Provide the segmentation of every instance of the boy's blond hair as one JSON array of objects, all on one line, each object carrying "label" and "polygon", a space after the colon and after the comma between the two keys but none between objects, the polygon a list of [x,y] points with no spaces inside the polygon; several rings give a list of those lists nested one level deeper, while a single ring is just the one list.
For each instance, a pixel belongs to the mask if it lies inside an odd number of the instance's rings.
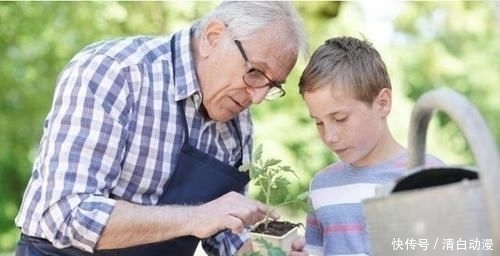
[{"label": "boy's blond hair", "polygon": [[341,87],[354,96],[358,100],[371,104],[383,88],[387,88],[391,89],[391,82],[385,64],[377,50],[373,48],[371,43],[365,40],[361,40],[351,37],[337,37],[328,40],[314,52],[308,64],[301,75],[299,82],[299,91],[301,95],[308,91],[312,91],[319,87],[328,85],[330,86]]}]

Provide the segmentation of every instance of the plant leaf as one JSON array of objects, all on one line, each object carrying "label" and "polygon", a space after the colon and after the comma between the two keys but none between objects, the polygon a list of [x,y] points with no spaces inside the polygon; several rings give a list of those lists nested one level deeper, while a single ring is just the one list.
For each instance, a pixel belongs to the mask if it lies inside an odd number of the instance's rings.
[{"label": "plant leaf", "polygon": [[254,241],[260,244],[265,248],[267,252],[267,256],[286,256],[286,253],[278,247],[274,246],[268,241],[263,238],[259,238]]},{"label": "plant leaf", "polygon": [[263,148],[262,144],[258,144],[255,149],[254,152],[254,159],[253,161],[255,162],[261,159],[263,150]]},{"label": "plant leaf", "polygon": [[264,166],[262,167],[266,169],[272,166],[274,166],[280,163],[281,161],[282,160],[274,159],[268,159],[267,161],[266,159]]},{"label": "plant leaf", "polygon": [[297,199],[300,200],[306,200],[308,197],[310,193],[308,192],[310,191],[307,191],[302,193],[298,195],[297,194]]}]

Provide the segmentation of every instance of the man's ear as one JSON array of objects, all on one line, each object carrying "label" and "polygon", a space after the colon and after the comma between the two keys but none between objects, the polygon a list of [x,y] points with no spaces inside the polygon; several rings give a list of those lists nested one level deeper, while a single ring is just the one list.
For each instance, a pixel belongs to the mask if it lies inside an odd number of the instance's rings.
[{"label": "man's ear", "polygon": [[222,21],[218,20],[212,20],[208,25],[202,33],[200,37],[199,51],[201,58],[209,56],[213,52],[215,47],[223,40],[224,36],[228,31],[225,25]]},{"label": "man's ear", "polygon": [[384,117],[388,115],[390,113],[392,104],[392,93],[390,89],[388,88],[383,88],[379,93],[375,101],[375,106],[378,110]]}]

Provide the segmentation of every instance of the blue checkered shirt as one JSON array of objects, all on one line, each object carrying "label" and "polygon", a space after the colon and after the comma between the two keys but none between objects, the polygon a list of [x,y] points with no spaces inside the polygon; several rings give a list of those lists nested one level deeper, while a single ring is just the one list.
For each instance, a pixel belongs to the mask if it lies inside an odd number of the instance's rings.
[{"label": "blue checkered shirt", "polygon": [[[183,139],[182,118],[177,112],[177,102],[186,99],[186,117],[189,128],[189,143],[200,150],[232,166],[242,157],[244,162],[250,161],[252,126],[249,110],[245,110],[235,118],[236,124],[216,122],[204,119],[198,112],[201,102],[200,88],[194,69],[190,48],[191,28],[177,32],[175,36],[151,37],[134,37],[96,43],[87,47],[74,56],[59,76],[52,107],[45,121],[40,147],[16,222],[24,234],[48,239],[56,247],[73,246],[89,252],[93,251],[106,224],[116,202],[111,195],[142,205],[156,205],[165,183],[176,165]],[[233,255],[245,239],[227,231],[215,235],[203,242],[205,250],[211,255]],[[175,51],[171,53],[170,40],[175,40]],[[175,72],[172,72],[172,59],[175,59]],[[238,127],[242,136],[236,136]]]}]

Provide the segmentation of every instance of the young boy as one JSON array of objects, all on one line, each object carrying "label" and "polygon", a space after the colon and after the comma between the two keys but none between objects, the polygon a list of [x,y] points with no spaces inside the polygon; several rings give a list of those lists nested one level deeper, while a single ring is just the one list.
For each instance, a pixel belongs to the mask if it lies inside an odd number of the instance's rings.
[{"label": "young boy", "polygon": [[[350,37],[340,37],[328,40],[314,52],[300,79],[299,87],[310,114],[316,124],[321,140],[342,160],[327,167],[316,174],[311,183],[310,201],[314,210],[307,216],[306,234],[307,250],[314,255],[370,255],[370,245],[365,223],[362,200],[375,195],[375,187],[381,184],[392,182],[404,174],[407,166],[408,156],[407,150],[393,138],[386,119],[391,109],[391,83],[384,63],[379,54],[369,42]],[[426,165],[431,166],[442,165],[441,161],[431,156],[427,156]]]}]

